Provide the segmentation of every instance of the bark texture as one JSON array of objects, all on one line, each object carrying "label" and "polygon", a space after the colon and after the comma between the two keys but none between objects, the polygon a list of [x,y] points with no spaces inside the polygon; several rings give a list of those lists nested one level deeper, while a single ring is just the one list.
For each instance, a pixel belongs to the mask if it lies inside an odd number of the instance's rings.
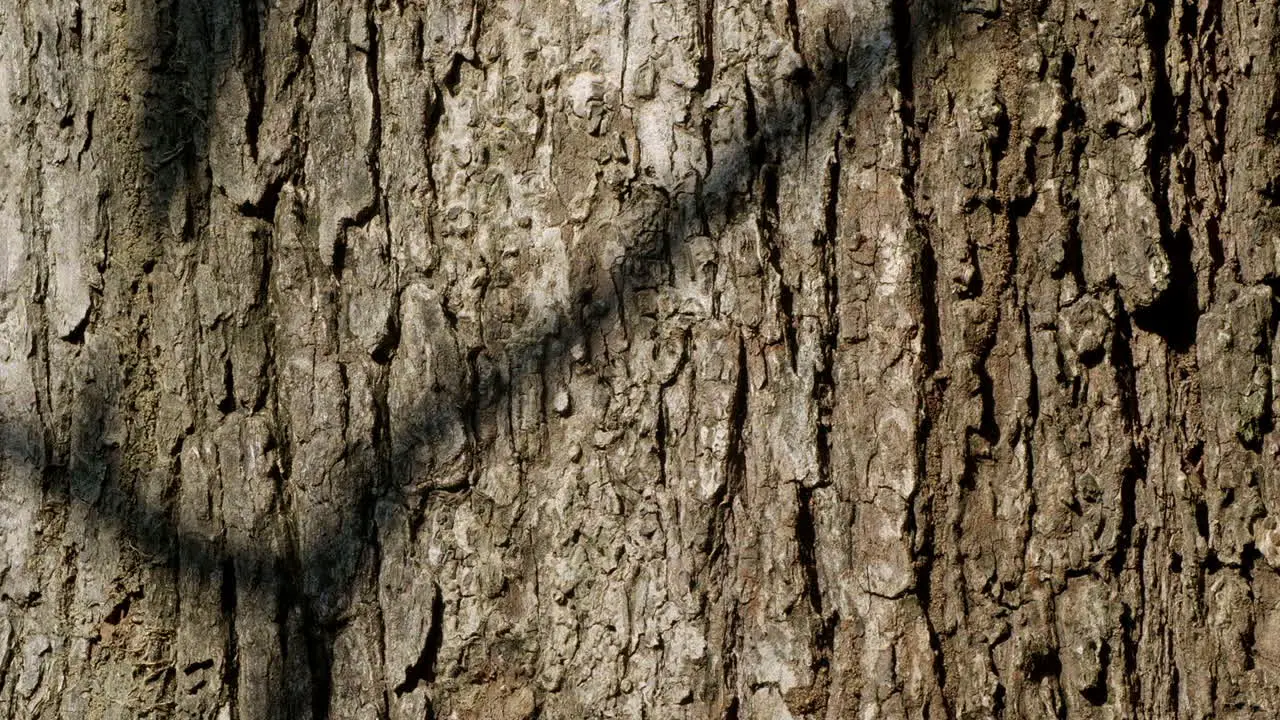
[{"label": "bark texture", "polygon": [[529,0],[3,0],[0,33],[0,716],[19,718],[1208,718],[1280,716],[1280,342],[1280,8],[1266,0]]}]

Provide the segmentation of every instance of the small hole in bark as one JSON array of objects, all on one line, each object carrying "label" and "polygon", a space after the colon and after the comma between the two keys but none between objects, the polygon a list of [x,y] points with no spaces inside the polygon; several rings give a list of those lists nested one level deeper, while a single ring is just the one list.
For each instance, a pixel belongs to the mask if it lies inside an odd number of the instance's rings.
[{"label": "small hole in bark", "polygon": [[1206,573],[1211,574],[1216,573],[1222,569],[1222,562],[1215,551],[1209,551],[1204,562],[1204,566]]},{"label": "small hole in bark", "polygon": [[1195,513],[1196,519],[1197,529],[1201,537],[1207,538],[1209,535],[1209,524],[1207,504],[1202,500],[1197,502]]},{"label": "small hole in bark", "polygon": [[1106,685],[1094,684],[1080,691],[1080,696],[1091,705],[1095,707],[1106,705],[1107,701],[1107,690]]},{"label": "small hole in bark", "polygon": [[231,361],[227,360],[224,364],[224,397],[219,403],[218,408],[223,414],[228,414],[234,411],[236,406],[233,371]]},{"label": "small hole in bark", "polygon": [[1080,690],[1081,697],[1094,706],[1101,706],[1106,704],[1108,695],[1107,688],[1103,685],[1094,685]]},{"label": "small hole in bark", "polygon": [[1241,563],[1240,570],[1242,577],[1251,582],[1253,579],[1253,569],[1258,560],[1263,556],[1254,543],[1250,542],[1242,546],[1241,555]]},{"label": "small hole in bark", "polygon": [[206,659],[201,661],[189,664],[183,668],[183,674],[190,675],[198,671],[212,668],[214,664],[213,659]]},{"label": "small hole in bark", "polygon": [[1090,368],[1097,366],[1105,357],[1105,349],[1102,345],[1097,347],[1087,350],[1080,354],[1080,361],[1085,367]]},{"label": "small hole in bark", "polygon": [[806,89],[810,87],[816,78],[816,74],[807,66],[801,66],[788,75],[788,79],[800,87]]},{"label": "small hole in bark", "polygon": [[341,279],[344,272],[348,247],[345,237],[340,237],[334,244],[331,263],[335,276]]},{"label": "small hole in bark", "polygon": [[1193,468],[1198,465],[1203,455],[1203,451],[1204,447],[1203,442],[1198,441],[1187,450],[1185,457],[1184,468],[1187,469]]},{"label": "small hole in bark", "polygon": [[1061,672],[1062,668],[1060,659],[1055,651],[1049,648],[1038,648],[1029,651],[1022,664],[1022,669],[1028,680],[1035,682],[1051,677],[1057,677]]},{"label": "small hole in bark", "polygon": [[1197,277],[1191,261],[1192,243],[1189,232],[1184,228],[1175,232],[1170,231],[1161,242],[1169,263],[1168,286],[1157,300],[1148,307],[1136,310],[1133,314],[1134,323],[1142,330],[1160,335],[1172,350],[1178,353],[1186,353],[1194,346],[1200,313],[1197,286]]}]

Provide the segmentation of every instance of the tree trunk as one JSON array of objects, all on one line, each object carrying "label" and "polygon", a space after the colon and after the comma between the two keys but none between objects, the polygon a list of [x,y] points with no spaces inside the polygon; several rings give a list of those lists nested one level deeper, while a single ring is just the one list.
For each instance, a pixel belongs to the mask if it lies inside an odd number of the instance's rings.
[{"label": "tree trunk", "polygon": [[1220,718],[1280,715],[1280,499],[1280,342],[1280,11],[1273,2],[1190,0],[849,0],[532,2],[476,0],[6,0],[0,33],[0,716],[18,718]]}]

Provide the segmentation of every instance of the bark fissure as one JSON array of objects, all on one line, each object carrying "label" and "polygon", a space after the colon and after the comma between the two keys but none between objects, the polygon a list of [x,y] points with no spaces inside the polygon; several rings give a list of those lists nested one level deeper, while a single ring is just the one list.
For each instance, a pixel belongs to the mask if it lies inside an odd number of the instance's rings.
[{"label": "bark fissure", "polygon": [[1139,327],[1160,335],[1176,352],[1185,352],[1194,345],[1199,311],[1195,273],[1192,263],[1190,233],[1183,227],[1175,226],[1169,203],[1173,169],[1186,138],[1179,128],[1181,121],[1166,65],[1170,40],[1171,3],[1153,2],[1147,8],[1146,31],[1151,48],[1150,63],[1152,70],[1152,129],[1148,143],[1147,165],[1158,224],[1159,242],[1169,261],[1168,286],[1152,306],[1134,309],[1133,320]]}]

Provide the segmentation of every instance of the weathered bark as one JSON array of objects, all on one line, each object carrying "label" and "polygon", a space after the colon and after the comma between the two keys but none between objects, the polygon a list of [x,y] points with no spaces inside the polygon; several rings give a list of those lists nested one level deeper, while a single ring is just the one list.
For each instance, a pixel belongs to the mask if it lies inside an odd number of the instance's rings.
[{"label": "weathered bark", "polygon": [[1280,702],[1280,520],[1276,291],[1280,288],[1280,9],[1268,2],[1058,0],[495,3],[484,0],[136,0],[8,0],[0,19],[0,714],[6,717],[411,718],[1276,717]]}]

